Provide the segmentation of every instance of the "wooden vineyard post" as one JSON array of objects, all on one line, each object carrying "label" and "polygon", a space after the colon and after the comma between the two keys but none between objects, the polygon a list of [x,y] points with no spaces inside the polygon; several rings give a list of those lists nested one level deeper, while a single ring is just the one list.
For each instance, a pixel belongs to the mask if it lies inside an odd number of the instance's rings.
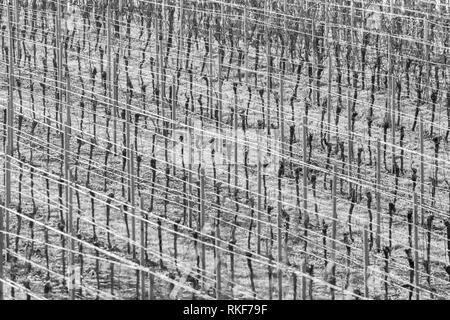
[{"label": "wooden vineyard post", "polygon": [[[18,28],[20,20],[20,5],[19,0],[14,0],[14,6],[15,12],[14,10],[15,15],[15,19],[17,26],[17,31],[18,29]],[[60,0],[58,0],[57,2],[59,5],[60,1]]]},{"label": "wooden vineyard post", "polygon": [[413,235],[414,257],[414,285],[416,293],[416,299],[419,300],[420,298],[420,292],[419,287],[420,283],[419,278],[419,247],[418,242],[419,244],[418,233],[418,225],[419,221],[418,220],[417,199],[417,195],[415,191],[413,191],[413,208],[414,206],[413,213]]},{"label": "wooden vineyard post", "polygon": [[[225,163],[225,159],[223,151],[223,133],[222,128],[223,106],[223,90],[222,67],[223,69],[222,62],[222,51],[223,53],[222,43],[220,43],[218,53],[218,87],[218,114],[217,125],[218,137],[219,149],[218,151],[221,157],[221,164]],[[223,11],[221,14],[221,27],[223,24]],[[223,6],[221,4],[221,10],[223,10]]]},{"label": "wooden vineyard post", "polygon": [[208,102],[209,115],[210,119],[214,119],[213,104],[213,32],[212,28],[213,14],[213,4],[211,1],[211,5],[210,10],[211,10],[209,18],[210,19],[209,23],[208,34],[209,52],[208,71],[208,79],[209,77],[208,83],[209,87]]},{"label": "wooden vineyard post", "polygon": [[56,107],[57,105],[56,124],[57,128],[63,130],[63,125],[64,123],[62,117],[62,81],[63,59],[63,44],[61,40],[62,36],[61,25],[61,0],[57,0],[56,32],[56,49],[58,70],[57,71],[57,83],[56,87],[57,97]]},{"label": "wooden vineyard post", "polygon": [[[5,231],[5,249],[8,250],[10,245],[9,233],[10,225],[10,215],[9,210],[11,203],[11,160],[14,154],[14,132],[13,128],[14,124],[14,101],[13,97],[14,93],[14,84],[15,80],[14,71],[13,28],[13,18],[11,12],[11,5],[8,0],[8,6],[7,10],[8,16],[9,46],[9,52],[8,56],[9,62],[9,66],[8,70],[9,76],[8,92],[9,90],[8,98],[7,121],[7,145],[5,158]],[[8,252],[6,256],[6,261],[10,261]]]},{"label": "wooden vineyard post", "polygon": [[304,224],[304,235],[305,239],[304,248],[304,269],[302,275],[302,300],[306,300],[306,277],[304,276],[306,271],[306,266],[308,259],[307,247],[308,245],[308,231],[309,221],[308,204],[307,200],[308,196],[308,174],[307,151],[307,146],[308,124],[308,119],[306,115],[303,118],[303,202]]},{"label": "wooden vineyard post", "polygon": [[[393,73],[393,69],[391,72],[391,80],[390,78],[391,84],[391,99],[392,123],[392,154],[393,152],[392,158],[393,166],[392,170],[394,175],[396,174],[396,126],[397,125],[395,119],[396,118],[395,103],[396,88],[394,78],[395,80],[395,76]],[[391,20],[393,16],[393,0],[390,0],[390,4]],[[391,23],[391,29],[390,27],[391,33],[392,33],[392,29],[393,25]],[[391,40],[389,41],[392,42],[392,34],[391,34],[390,35]],[[392,60],[392,55],[391,58]]]},{"label": "wooden vineyard post", "polygon": [[305,276],[306,272],[307,274],[307,269],[308,259],[306,255],[305,254],[305,258],[302,260],[301,265],[302,276],[301,287],[301,293],[300,300],[306,300],[307,294],[307,280]]},{"label": "wooden vineyard post", "polygon": [[[339,136],[339,128],[336,124],[335,129],[335,131],[334,138],[337,144],[340,141]],[[336,39],[332,39],[337,43],[340,43],[341,41],[341,33],[339,30],[339,28],[337,28],[336,37]],[[337,51],[335,51],[336,63],[336,68],[338,68],[339,60],[339,55]],[[339,93],[337,95],[338,100],[337,102],[338,106],[341,102],[340,102]],[[335,114],[337,115],[338,108],[335,109]],[[332,32],[332,37],[334,37],[333,33]],[[340,95],[342,98],[343,96],[343,94]],[[338,92],[339,92],[339,88],[338,87]],[[332,82],[331,80],[328,81]],[[331,51],[331,46],[330,49]]]},{"label": "wooden vineyard post", "polygon": [[236,89],[235,95],[233,113],[233,118],[234,122],[233,126],[233,130],[234,138],[233,136],[234,144],[234,165],[233,163],[234,171],[234,184],[235,190],[234,192],[236,199],[238,195],[238,115],[239,117],[238,110],[238,103],[237,90],[237,86],[235,83],[235,91]]},{"label": "wooden vineyard post", "polygon": [[3,207],[4,203],[0,203],[0,301],[4,300],[4,287],[3,283],[4,275],[4,271],[3,267],[4,261],[3,255],[4,247],[4,211]]},{"label": "wooden vineyard post", "polygon": [[395,131],[396,127],[395,118],[395,101],[394,78],[393,72],[392,43],[393,39],[392,35],[393,21],[393,7],[392,0],[389,0],[389,26],[390,24],[388,39],[388,76],[389,94],[388,98],[389,106],[389,112],[388,116],[390,120],[392,139],[392,171],[395,176],[396,165],[395,161],[396,147],[395,149],[396,142]]},{"label": "wooden vineyard post", "polygon": [[[336,257],[336,249],[337,227],[337,218],[338,220],[337,211],[337,198],[336,194],[337,174],[337,166],[338,165],[334,164],[333,169],[332,192],[332,229],[331,252],[331,276],[330,274],[331,280],[331,285],[335,286]],[[331,291],[331,299],[335,301],[335,289],[331,287],[330,293]]]},{"label": "wooden vineyard post", "polygon": [[202,167],[200,171],[200,217],[199,221],[200,221],[199,227],[200,231],[201,251],[201,257],[202,279],[202,287],[204,290],[206,285],[205,281],[206,271],[205,242],[204,244],[205,239],[203,235],[204,235],[205,217],[205,169]]},{"label": "wooden vineyard post", "polygon": [[[16,40],[17,48],[17,63],[19,63],[19,60],[21,56],[20,37],[19,25],[20,21],[20,7],[19,0],[14,0],[14,7],[16,30],[16,35],[14,36],[18,37],[14,40]],[[20,68],[17,69],[19,75],[20,77]]]},{"label": "wooden vineyard post", "polygon": [[128,205],[122,204],[120,206],[120,213],[122,217],[123,215],[126,224],[127,234],[127,252],[129,255],[130,251],[130,239],[128,221]]},{"label": "wooden vineyard post", "polygon": [[[135,171],[134,164],[135,154],[133,143],[127,149],[128,154],[129,156],[128,161],[129,165],[128,167],[129,171],[128,176],[129,174],[129,199],[131,212],[132,236],[132,249],[133,259],[136,260],[136,227],[135,210],[136,212],[135,203]],[[127,133],[127,140],[129,140],[129,136]],[[129,118],[127,118],[127,123],[129,123]]]},{"label": "wooden vineyard post", "polygon": [[119,98],[118,87],[118,65],[119,55],[117,54],[116,53],[113,62],[113,95],[114,99],[113,104],[113,134],[114,148],[114,152],[115,156],[118,156],[117,145],[117,120],[119,116],[119,107],[118,102]]},{"label": "wooden vineyard post", "polygon": [[[282,188],[282,177],[280,172],[278,175],[278,182],[279,186],[278,195],[277,225],[277,241],[278,253],[277,260],[278,266],[277,266],[279,294],[279,300],[283,300],[283,292],[282,288],[283,284],[281,265],[283,261],[282,260],[283,245],[282,244]],[[280,153],[280,158],[277,164],[280,166],[284,164],[284,106],[284,66],[282,66],[280,76],[280,86],[279,90],[280,95],[279,100],[279,113],[278,117],[280,133],[280,140],[277,139],[277,142],[281,144],[281,148],[276,151]],[[286,1],[284,1],[284,8],[286,5]]]},{"label": "wooden vineyard post", "polygon": [[[281,155],[281,161],[284,162],[285,149],[284,144],[284,121],[284,85],[285,81],[284,79],[285,67],[286,60],[282,56],[281,65],[280,79],[279,98],[279,116],[278,116],[280,135],[280,140],[281,147],[280,151]],[[286,19],[284,19],[284,25],[286,31]],[[284,2],[284,9],[286,6],[286,0]]]},{"label": "wooden vineyard post", "polygon": [[183,31],[185,26],[184,25],[184,0],[180,0],[178,9],[179,11],[178,20],[179,18],[179,23],[177,47],[177,69],[181,71],[181,67],[182,63],[179,59],[180,57],[181,48],[183,47],[184,43],[183,39],[184,35]]},{"label": "wooden vineyard post", "polygon": [[163,0],[161,4],[161,16],[160,23],[161,23],[160,27],[159,40],[159,44],[158,48],[159,50],[158,54],[159,66],[161,80],[160,85],[161,83],[160,92],[160,98],[162,114],[163,122],[163,131],[164,129],[164,121],[166,121],[165,117],[166,93],[166,80],[165,76],[164,53],[165,48],[163,36],[166,34],[165,21],[167,21],[165,18],[165,11],[166,5],[165,0]]},{"label": "wooden vineyard post", "polygon": [[172,170],[174,178],[176,175],[176,160],[177,156],[176,151],[176,143],[177,145],[176,138],[177,140],[176,133],[177,128],[176,123],[177,120],[176,111],[177,102],[176,97],[177,97],[176,92],[176,85],[175,76],[173,80],[172,91],[172,107],[171,120],[172,134]]},{"label": "wooden vineyard post", "polygon": [[71,129],[72,124],[71,107],[71,86],[69,72],[69,71],[67,66],[66,73],[66,86],[65,90],[66,102],[66,117],[65,122],[67,127],[68,125],[69,129],[69,137],[71,137],[72,131],[72,127]]},{"label": "wooden vineyard post", "polygon": [[[311,97],[312,101],[310,101],[311,103],[311,107],[313,108],[318,107],[319,109],[320,105],[316,106],[318,94],[318,88],[316,87],[317,83],[314,75],[318,73],[317,72],[318,59],[316,50],[313,48],[311,52],[311,56],[312,60],[310,63],[311,63],[311,70],[313,75],[311,78],[311,84],[308,89],[310,89]],[[312,15],[310,19],[311,19],[311,42],[315,44],[316,34],[316,19],[317,18]]]},{"label": "wooden vineyard post", "polygon": [[257,167],[257,222],[257,255],[261,254],[261,223],[262,211],[261,213],[262,207],[262,170],[261,153],[261,149],[259,146],[261,145],[260,128],[258,128],[257,131],[257,145],[258,143],[257,152],[257,162],[258,160]]},{"label": "wooden vineyard post", "polygon": [[366,226],[364,226],[363,233],[363,250],[364,258],[363,256],[364,266],[364,297],[367,298],[369,297],[368,276],[368,270],[370,261],[369,260],[369,251],[368,234],[368,230]]},{"label": "wooden vineyard post", "polygon": [[248,87],[249,85],[248,72],[249,72],[248,67],[249,62],[248,59],[249,55],[248,34],[248,22],[247,18],[248,14],[248,7],[249,5],[248,0],[245,0],[244,5],[243,29],[244,35],[244,48],[245,46],[244,53],[244,61],[245,83]]},{"label": "wooden vineyard post", "polygon": [[[108,96],[107,105],[113,115],[113,121],[117,121],[116,120],[116,110],[112,108],[113,104],[112,99],[112,54],[111,45],[112,47],[111,34],[111,5],[108,1],[107,8],[106,18],[107,20],[106,24],[107,34],[107,70],[106,74],[107,78],[107,84]],[[113,132],[114,140],[114,154],[117,155],[117,136],[115,127]],[[118,123],[115,122],[116,127]]]},{"label": "wooden vineyard post", "polygon": [[192,200],[193,202],[192,195],[192,183],[193,185],[192,179],[193,157],[193,132],[192,117],[189,117],[188,124],[189,122],[188,131],[188,137],[187,141],[188,145],[188,191],[189,189],[188,204],[189,208],[188,209],[188,225],[192,230]]},{"label": "wooden vineyard post", "polygon": [[110,292],[111,296],[114,296],[114,284],[115,286],[114,277],[114,262],[111,262],[110,265]]},{"label": "wooden vineyard post", "polygon": [[424,197],[425,191],[425,185],[424,181],[425,177],[424,153],[424,134],[423,119],[422,115],[420,115],[419,122],[419,133],[420,155],[420,223],[423,227],[424,223],[424,207],[425,201]]},{"label": "wooden vineyard post", "polygon": [[[18,65],[17,68],[17,73],[20,78],[20,66],[19,68],[20,62],[21,50],[20,43],[19,18],[20,18],[19,13],[19,7],[18,0],[14,0],[12,1],[11,2],[11,17],[13,25],[15,24],[16,26],[15,30],[13,30],[13,47],[12,45],[13,55],[8,57],[12,58]],[[14,13],[13,15],[13,11],[14,9]],[[15,55],[17,54],[17,58]],[[17,53],[16,52],[17,49]]]},{"label": "wooden vineyard post", "polygon": [[144,251],[145,243],[145,232],[144,223],[147,223],[146,221],[144,222],[144,216],[145,218],[144,211],[145,213],[144,204],[144,200],[142,196],[140,198],[140,204],[139,208],[140,214],[140,246],[139,263],[141,267],[140,272],[140,284],[141,300],[145,300],[145,274],[143,270],[143,269],[145,265],[145,249]]},{"label": "wooden vineyard post", "polygon": [[148,294],[149,300],[155,300],[154,293],[154,274],[150,272],[149,273],[149,292]]},{"label": "wooden vineyard post", "polygon": [[221,269],[221,248],[220,227],[220,219],[221,218],[217,217],[215,223],[215,247],[216,263],[215,267],[216,279],[216,299],[221,299],[221,290],[222,292],[221,285],[222,280]]},{"label": "wooden vineyard post", "polygon": [[136,260],[136,246],[135,242],[136,238],[135,229],[135,183],[134,160],[134,145],[131,144],[131,115],[130,104],[131,100],[130,93],[127,91],[125,115],[126,137],[125,145],[127,162],[128,180],[128,200],[130,207],[131,214],[132,242],[132,252],[133,260]]},{"label": "wooden vineyard post", "polygon": [[118,0],[118,4],[117,2],[115,3],[119,5],[118,6],[118,8],[116,8],[116,19],[119,25],[117,34],[119,38],[119,46],[120,46],[119,50],[121,51],[122,42],[123,38],[122,30],[121,30],[123,23],[122,24],[123,16],[121,13],[125,11],[124,8],[123,0]]},{"label": "wooden vineyard post", "polygon": [[[160,113],[159,107],[162,107],[161,90],[160,80],[162,73],[162,68],[160,65],[160,40],[159,42],[160,36],[160,21],[162,21],[161,14],[158,10],[155,3],[155,17],[154,21],[155,29],[154,33],[155,35],[155,57],[156,79],[156,87],[157,95],[156,93],[157,113],[158,117],[157,121],[157,131],[160,131],[159,124],[159,119]],[[161,106],[159,106],[158,100],[161,101]]]},{"label": "wooden vineyard post", "polygon": [[306,255],[307,245],[308,227],[309,221],[308,204],[307,200],[308,196],[308,174],[307,151],[307,145],[308,125],[308,121],[307,116],[304,116],[303,119],[303,172],[303,205],[304,217],[305,239],[305,244],[304,249]]},{"label": "wooden vineyard post", "polygon": [[[265,24],[266,30],[266,46],[267,72],[266,95],[266,119],[267,123],[265,124],[267,127],[267,135],[270,136],[270,105],[271,83],[271,52],[270,37],[270,33],[269,29],[268,29]],[[269,1],[266,1],[266,15],[270,21],[269,15],[270,13]],[[270,148],[269,150],[269,157],[270,155]]]},{"label": "wooden vineyard post", "polygon": [[76,235],[75,234],[73,226],[73,188],[74,188],[72,180],[72,170],[70,169],[68,173],[68,182],[67,180],[69,196],[68,197],[68,205],[67,203],[68,211],[68,217],[67,221],[68,225],[69,243],[69,267],[68,271],[69,277],[68,286],[70,298],[71,300],[75,300],[75,285],[74,258],[75,246],[74,239]]},{"label": "wooden vineyard post", "polygon": [[[64,52],[62,39],[61,22],[62,17],[61,10],[61,4],[60,0],[57,0],[56,7],[57,5],[56,28],[56,38],[55,43],[56,43],[57,67],[57,80],[55,88],[57,94],[56,109],[56,128],[64,133],[60,134],[61,140],[61,148],[63,151],[63,166],[61,169],[61,174],[64,179],[61,182],[61,188],[63,188],[64,180],[66,180],[65,187],[65,197],[66,205],[68,205],[69,195],[69,169],[70,135],[70,124],[68,123],[69,119],[65,122],[63,118],[63,106],[64,108],[63,95],[64,90],[63,81],[63,52]],[[68,223],[69,210],[65,213],[65,218],[61,217],[62,222],[64,222],[64,231],[69,234]],[[66,285],[66,269],[65,265],[66,263],[65,250],[60,258],[62,258],[64,282]],[[67,271],[69,272],[69,282],[71,282],[71,267],[69,262],[69,267]],[[69,118],[70,116],[70,107],[67,107],[67,112]],[[71,284],[67,283],[69,291],[72,291]],[[70,101],[66,98],[67,106]],[[65,245],[65,240],[63,243],[63,249]],[[68,238],[67,236],[63,236],[61,237]]]},{"label": "wooden vineyard post", "polygon": [[350,177],[352,176],[352,168],[353,152],[352,129],[351,131],[352,123],[352,117],[350,97],[350,93],[349,91],[347,96],[348,102],[347,108],[347,112],[348,140],[348,178],[349,176],[348,183],[348,192],[350,196],[352,193],[352,185]]},{"label": "wooden vineyard post", "polygon": [[387,35],[386,34],[387,41],[386,39],[387,45],[387,64],[388,62],[387,71],[387,87],[388,85],[386,98],[387,99],[386,104],[385,119],[390,125],[391,119],[391,113],[392,115],[391,108],[392,106],[390,100],[392,96],[391,93],[392,66],[392,31],[391,32],[392,24],[391,1],[392,0],[388,0],[389,4],[389,8],[386,10],[390,10],[386,13],[388,14],[388,19],[387,19],[389,27],[389,31]]},{"label": "wooden vineyard post", "polygon": [[[430,100],[430,86],[431,82],[430,82],[431,70],[430,56],[429,33],[429,13],[430,7],[428,2],[425,3],[426,9],[426,13],[425,11],[426,16],[423,21],[424,27],[424,54],[423,60],[425,64],[426,75],[430,75],[430,76],[425,76],[424,82],[424,95],[423,99],[425,104],[428,104]],[[422,123],[422,114],[420,120]],[[421,222],[423,226],[423,221],[421,221]]]},{"label": "wooden vineyard post", "polygon": [[[348,191],[350,196],[352,195],[352,185],[350,177],[352,177],[352,170],[354,154],[353,131],[352,119],[353,117],[353,107],[352,94],[353,86],[353,82],[349,79],[349,87],[347,91],[347,102],[348,137],[348,174],[349,180],[348,187],[349,187]],[[351,13],[350,46],[351,54],[354,55],[356,50],[354,50],[353,46],[356,46],[353,29],[354,27],[354,1],[351,1],[351,7],[350,9]]]},{"label": "wooden vineyard post", "polygon": [[377,251],[381,253],[381,196],[380,192],[381,180],[381,143],[379,138],[377,141],[377,150],[376,173],[376,188],[375,186],[376,194],[377,209],[376,216],[376,241]]}]

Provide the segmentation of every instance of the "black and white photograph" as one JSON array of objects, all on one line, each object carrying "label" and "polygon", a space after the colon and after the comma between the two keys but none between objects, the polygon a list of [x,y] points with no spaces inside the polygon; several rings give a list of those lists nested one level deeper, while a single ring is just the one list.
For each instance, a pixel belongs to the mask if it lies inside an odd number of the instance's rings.
[{"label": "black and white photograph", "polygon": [[237,315],[257,319],[272,311],[270,301],[288,301],[299,309],[306,300],[450,300],[450,0],[0,0],[0,300],[109,300],[170,301],[165,310],[183,316],[232,319]]}]

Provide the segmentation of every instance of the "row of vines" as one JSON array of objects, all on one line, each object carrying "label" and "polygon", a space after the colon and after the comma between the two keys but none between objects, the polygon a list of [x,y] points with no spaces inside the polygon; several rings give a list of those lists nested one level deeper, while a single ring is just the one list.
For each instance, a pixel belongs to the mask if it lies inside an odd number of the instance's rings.
[{"label": "row of vines", "polygon": [[449,65],[450,5],[448,1],[368,0],[226,0],[97,0],[0,0],[0,121],[2,182],[0,188],[0,299],[450,299],[450,70]]}]

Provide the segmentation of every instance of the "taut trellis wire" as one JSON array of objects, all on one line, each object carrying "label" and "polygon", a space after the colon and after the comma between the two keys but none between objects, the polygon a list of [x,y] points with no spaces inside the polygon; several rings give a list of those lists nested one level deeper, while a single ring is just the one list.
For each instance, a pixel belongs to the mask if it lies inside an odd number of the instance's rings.
[{"label": "taut trellis wire", "polygon": [[1,139],[0,246],[0,299],[450,299],[450,169],[449,142],[450,125],[449,48],[450,1],[350,0],[313,1],[303,0],[261,1],[246,0],[212,1],[176,0],[142,1],[74,1],[0,0],[1,51],[0,74]]}]

